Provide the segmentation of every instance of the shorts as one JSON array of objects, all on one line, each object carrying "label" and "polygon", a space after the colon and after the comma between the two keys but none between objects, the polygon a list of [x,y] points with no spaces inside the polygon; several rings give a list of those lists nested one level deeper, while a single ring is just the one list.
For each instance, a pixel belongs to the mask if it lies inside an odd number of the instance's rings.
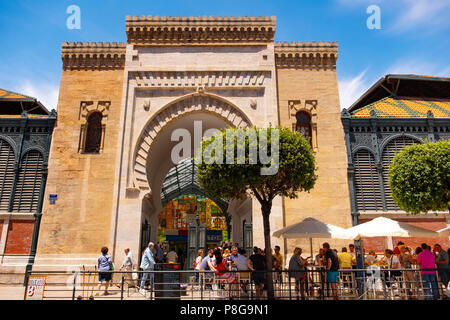
[{"label": "shorts", "polygon": [[257,285],[263,284],[265,277],[263,272],[252,272],[251,276],[251,280]]},{"label": "shorts", "polygon": [[111,281],[112,279],[112,274],[110,273],[99,273],[99,280],[100,282],[107,281]]},{"label": "shorts", "polygon": [[328,271],[327,274],[327,278],[329,283],[337,283],[338,277],[338,272],[336,271]]}]

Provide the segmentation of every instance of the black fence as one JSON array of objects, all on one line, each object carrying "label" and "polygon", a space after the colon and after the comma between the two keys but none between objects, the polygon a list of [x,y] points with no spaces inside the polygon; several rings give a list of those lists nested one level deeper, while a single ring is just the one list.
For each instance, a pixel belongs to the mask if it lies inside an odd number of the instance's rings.
[{"label": "black fence", "polygon": [[[431,270],[425,275],[418,269],[386,269],[375,265],[366,269],[344,269],[332,274],[320,267],[299,271],[227,271],[223,273],[215,273],[211,271],[186,271],[173,268],[169,270],[133,271],[115,271],[101,272],[93,270],[62,272],[33,271],[28,275],[45,276],[46,281],[43,299],[100,300],[116,299],[121,300],[151,299],[212,300],[224,299],[229,300],[256,300],[269,298],[268,284],[272,276],[273,298],[281,300],[367,300],[448,299],[449,295],[446,278],[436,270]],[[104,279],[106,275],[112,275],[106,291],[104,281],[99,287],[99,277]]]}]

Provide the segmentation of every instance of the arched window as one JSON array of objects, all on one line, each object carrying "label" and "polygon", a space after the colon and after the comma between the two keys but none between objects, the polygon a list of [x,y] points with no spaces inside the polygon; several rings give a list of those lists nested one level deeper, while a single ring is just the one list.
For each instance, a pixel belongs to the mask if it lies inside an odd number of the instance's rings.
[{"label": "arched window", "polygon": [[0,138],[0,211],[8,211],[9,205],[15,173],[14,170],[15,157],[13,149],[11,145],[6,141]]},{"label": "arched window", "polygon": [[307,112],[303,111],[299,111],[296,115],[296,125],[295,130],[300,132],[303,136],[305,139],[309,140],[309,141],[312,146],[312,138],[311,121],[311,117]]},{"label": "arched window", "polygon": [[375,164],[375,159],[372,153],[365,149],[361,149],[356,152],[353,158],[355,169],[354,181],[355,183],[355,191],[357,207],[359,211],[379,210],[382,211],[383,209],[380,181],[379,180]]},{"label": "arched window", "polygon": [[43,173],[43,155],[38,150],[31,150],[24,154],[21,160],[21,164],[19,169],[17,183],[15,191],[12,212],[36,212],[39,199]]},{"label": "arched window", "polygon": [[382,155],[383,181],[384,191],[385,191],[386,205],[386,210],[400,210],[396,203],[394,201],[392,197],[391,190],[389,186],[389,167],[396,153],[404,149],[404,147],[419,143],[419,141],[410,137],[405,136],[401,136],[390,140],[384,148]]},{"label": "arched window", "polygon": [[87,119],[87,125],[85,135],[84,153],[99,153],[101,149],[102,143],[102,139],[103,127],[101,122],[103,117],[102,112],[93,112]]}]

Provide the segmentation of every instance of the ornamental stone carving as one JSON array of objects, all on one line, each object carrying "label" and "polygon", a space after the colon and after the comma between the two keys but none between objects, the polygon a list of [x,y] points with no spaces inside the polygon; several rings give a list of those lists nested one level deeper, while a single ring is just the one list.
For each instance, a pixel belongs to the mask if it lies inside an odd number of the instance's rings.
[{"label": "ornamental stone carving", "polygon": [[134,17],[126,16],[126,30],[128,43],[132,44],[161,45],[202,45],[206,44],[211,45],[238,44],[263,44],[273,42],[275,30],[276,21],[275,17],[222,17],[213,17],[199,16],[195,17],[149,16]]},{"label": "ornamental stone carving", "polygon": [[123,69],[125,64],[125,56],[126,46],[124,43],[94,42],[89,43],[87,42],[82,43],[80,42],[63,42],[62,47],[62,52],[63,70],[106,70]]},{"label": "ornamental stone carving", "polygon": [[181,100],[178,100],[159,111],[145,127],[137,143],[134,155],[134,172],[133,185],[128,188],[138,188],[142,191],[148,192],[150,190],[147,175],[147,160],[151,150],[152,144],[154,140],[165,125],[175,119],[182,116],[187,113],[196,112],[208,112],[213,113],[227,121],[231,125],[235,127],[246,127],[251,126],[249,119],[236,107],[222,99],[214,95],[208,94],[193,93]]},{"label": "ornamental stone carving", "polygon": [[330,69],[336,69],[336,62],[338,54],[338,46],[337,42],[321,42],[293,42],[289,43],[285,42],[283,43],[279,42],[275,44],[275,60],[277,68],[294,68],[305,69],[309,68]]},{"label": "ornamental stone carving", "polygon": [[263,87],[266,78],[270,77],[270,71],[129,71],[130,80],[135,81],[136,87],[166,88],[189,87],[197,89],[200,87],[220,87],[224,88],[233,87]]},{"label": "ornamental stone carving", "polygon": [[87,120],[87,116],[91,113],[95,111],[102,113],[102,124],[106,124],[108,117],[109,110],[111,103],[110,101],[81,101],[80,106],[79,116],[79,120],[81,120],[84,122],[88,121]]}]

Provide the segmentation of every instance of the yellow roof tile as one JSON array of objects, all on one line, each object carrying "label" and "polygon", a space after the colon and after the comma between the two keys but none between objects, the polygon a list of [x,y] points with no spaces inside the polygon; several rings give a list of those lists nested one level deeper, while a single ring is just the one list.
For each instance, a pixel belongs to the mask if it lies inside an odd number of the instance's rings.
[{"label": "yellow roof tile", "polygon": [[375,111],[377,117],[402,118],[426,118],[428,110],[432,112],[435,118],[450,118],[450,100],[416,98],[397,97],[387,97],[357,110],[352,113],[353,117],[361,118],[370,117],[370,112],[371,110]]}]

